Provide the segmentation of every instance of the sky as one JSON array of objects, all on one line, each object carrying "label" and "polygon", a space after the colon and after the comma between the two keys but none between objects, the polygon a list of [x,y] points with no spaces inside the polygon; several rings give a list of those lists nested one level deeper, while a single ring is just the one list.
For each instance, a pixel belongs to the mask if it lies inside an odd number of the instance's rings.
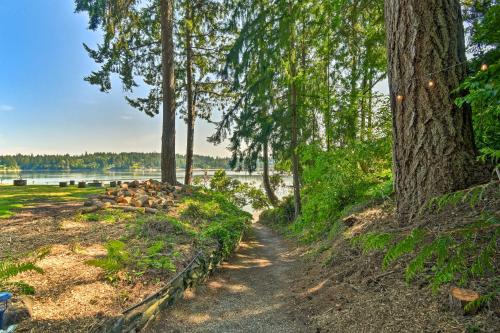
[{"label": "sky", "polygon": [[[92,71],[98,68],[83,49],[82,42],[94,47],[101,39],[101,33],[87,30],[88,17],[84,14],[74,14],[74,0],[0,0],[0,155],[21,153],[26,154],[80,154],[86,152],[145,152],[160,151],[161,131],[161,117],[151,118],[127,105],[120,83],[115,81],[111,93],[102,93],[97,86],[92,86],[82,79]],[[205,141],[213,132],[213,126],[200,119],[196,125],[194,153],[203,155],[220,156],[230,155],[224,144],[217,146]],[[178,119],[176,125],[176,152],[185,154],[186,128],[184,120]]]}]

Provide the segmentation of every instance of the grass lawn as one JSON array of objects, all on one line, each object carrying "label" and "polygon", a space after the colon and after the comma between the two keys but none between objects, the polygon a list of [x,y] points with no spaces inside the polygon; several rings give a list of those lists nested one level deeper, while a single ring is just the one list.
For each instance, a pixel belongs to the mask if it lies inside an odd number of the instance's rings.
[{"label": "grass lawn", "polygon": [[19,186],[6,185],[4,186],[0,186],[0,219],[10,217],[14,214],[16,209],[22,208],[28,206],[39,203],[52,202],[58,202],[76,200],[81,200],[91,194],[102,193],[104,189],[100,188],[86,188],[68,187],[62,188],[55,185],[41,185]]}]

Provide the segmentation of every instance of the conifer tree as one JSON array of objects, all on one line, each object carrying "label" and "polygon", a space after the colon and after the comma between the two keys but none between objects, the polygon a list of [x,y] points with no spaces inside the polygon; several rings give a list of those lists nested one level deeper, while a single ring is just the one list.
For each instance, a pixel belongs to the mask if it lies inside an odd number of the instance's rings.
[{"label": "conifer tree", "polygon": [[393,123],[393,137],[394,145],[393,154],[395,191],[397,196],[397,214],[404,224],[417,214],[419,208],[432,197],[465,188],[477,181],[478,172],[475,160],[476,152],[472,130],[471,109],[465,105],[458,107],[453,101],[457,97],[454,92],[466,75],[466,64],[464,34],[460,4],[459,0],[447,1],[392,0],[386,0],[385,9],[389,71],[390,94]]},{"label": "conifer tree", "polygon": [[89,30],[103,30],[103,42],[94,50],[84,45],[91,58],[101,66],[99,70],[92,72],[86,79],[89,83],[99,85],[102,92],[108,92],[111,88],[111,74],[117,74],[121,81],[124,91],[130,94],[138,86],[137,79],[141,78],[150,91],[146,98],[138,98],[126,97],[129,104],[150,116],[160,114],[160,104],[162,109],[161,179],[165,182],[176,184],[175,148],[175,111],[174,36],[174,0],[144,1],[133,0],[129,1],[113,0],[108,1],[88,0],[76,0],[76,12],[86,11],[89,16]]}]

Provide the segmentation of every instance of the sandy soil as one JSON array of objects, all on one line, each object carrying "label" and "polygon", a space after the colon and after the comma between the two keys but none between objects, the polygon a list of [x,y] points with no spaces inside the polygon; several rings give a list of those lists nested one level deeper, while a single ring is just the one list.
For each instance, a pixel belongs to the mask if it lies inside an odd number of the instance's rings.
[{"label": "sandy soil", "polygon": [[315,332],[304,324],[304,319],[296,310],[290,287],[298,268],[297,258],[288,245],[265,226],[258,224],[253,224],[253,231],[241,245],[238,250],[205,285],[193,290],[187,291],[183,300],[171,309],[160,314],[149,326],[145,331],[149,333],[172,332],[228,332],[271,332],[275,333],[304,332]]}]

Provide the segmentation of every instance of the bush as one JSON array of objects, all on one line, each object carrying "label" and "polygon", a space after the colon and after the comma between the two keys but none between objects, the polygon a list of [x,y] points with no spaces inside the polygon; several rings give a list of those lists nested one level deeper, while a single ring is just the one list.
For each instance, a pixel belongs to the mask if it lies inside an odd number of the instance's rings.
[{"label": "bush", "polygon": [[262,190],[247,183],[243,183],[236,179],[229,177],[224,170],[217,170],[210,181],[210,189],[227,196],[232,202],[240,207],[243,207],[247,205],[251,205],[253,209],[269,208],[270,204],[267,197]]},{"label": "bush", "polygon": [[303,204],[301,217],[293,223],[292,230],[296,233],[302,235],[302,239],[309,241],[327,233],[333,227],[346,207],[365,200],[388,195],[392,191],[391,180],[391,147],[389,139],[380,139],[370,142],[356,143],[344,148],[340,148],[327,152],[321,150],[317,147],[310,146],[302,150],[301,155],[304,167],[303,174]]}]

